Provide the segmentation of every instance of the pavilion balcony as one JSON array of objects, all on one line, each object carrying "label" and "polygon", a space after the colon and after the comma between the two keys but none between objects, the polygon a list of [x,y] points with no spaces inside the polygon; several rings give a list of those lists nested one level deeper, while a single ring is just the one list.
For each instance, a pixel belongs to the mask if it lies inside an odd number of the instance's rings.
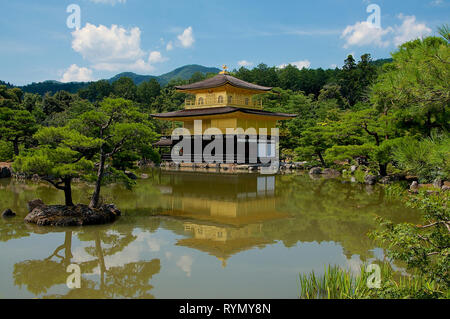
[{"label": "pavilion balcony", "polygon": [[209,107],[221,107],[225,106],[240,107],[249,108],[262,109],[263,105],[262,100],[253,100],[249,98],[235,97],[224,99],[213,97],[210,98],[188,99],[185,100],[185,109],[189,109]]}]

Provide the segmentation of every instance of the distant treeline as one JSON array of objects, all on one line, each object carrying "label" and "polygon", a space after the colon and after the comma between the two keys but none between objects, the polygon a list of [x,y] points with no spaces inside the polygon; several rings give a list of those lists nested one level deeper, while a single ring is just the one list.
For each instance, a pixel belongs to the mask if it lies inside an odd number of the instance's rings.
[{"label": "distant treeline", "polygon": [[[287,88],[294,90],[299,90],[317,95],[321,88],[324,84],[336,79],[336,74],[339,73],[339,69],[332,70],[314,69],[303,69],[295,83],[291,83],[279,76],[284,73],[275,67],[269,67],[264,64],[260,64],[257,68],[250,70],[243,68],[234,71],[237,77],[241,78],[247,81],[254,82],[259,84],[264,83],[269,86]],[[111,78],[101,81],[107,81],[111,84],[122,77],[128,77],[137,85],[154,79],[162,86],[168,85],[170,81],[190,81],[194,74],[196,74],[195,78],[199,78],[198,73],[205,74],[217,74],[220,69],[214,68],[210,68],[198,65],[186,65],[160,76],[141,75],[130,72],[121,73]],[[80,89],[84,89],[89,86],[92,82],[73,82],[65,83],[54,81],[35,82],[22,86],[17,86],[0,80],[0,85],[5,85],[9,88],[16,87],[21,88],[23,92],[32,93],[36,93],[42,96],[48,93],[53,94],[59,91],[65,91],[71,93],[77,93]],[[378,67],[393,60],[392,59],[379,59],[370,63]]]}]

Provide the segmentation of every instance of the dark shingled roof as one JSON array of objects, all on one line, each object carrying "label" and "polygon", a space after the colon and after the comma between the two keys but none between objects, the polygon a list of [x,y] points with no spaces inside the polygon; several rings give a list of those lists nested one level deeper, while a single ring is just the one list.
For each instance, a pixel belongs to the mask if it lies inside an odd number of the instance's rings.
[{"label": "dark shingled roof", "polygon": [[236,107],[224,106],[226,107],[216,107],[193,109],[185,109],[177,111],[165,113],[153,114],[152,117],[159,118],[189,117],[202,116],[227,114],[236,112],[240,112],[248,114],[267,116],[272,116],[290,118],[298,116],[295,114],[279,113],[262,110]]},{"label": "dark shingled roof", "polygon": [[272,89],[271,87],[267,87],[258,85],[241,80],[227,74],[220,74],[208,79],[194,83],[180,86],[175,86],[176,89],[181,90],[192,90],[212,88],[219,87],[228,83],[229,84],[235,87],[246,89],[261,91],[268,91]]},{"label": "dark shingled roof", "polygon": [[161,139],[157,142],[152,145],[154,146],[171,146],[172,144],[172,140],[169,138],[163,138]]}]

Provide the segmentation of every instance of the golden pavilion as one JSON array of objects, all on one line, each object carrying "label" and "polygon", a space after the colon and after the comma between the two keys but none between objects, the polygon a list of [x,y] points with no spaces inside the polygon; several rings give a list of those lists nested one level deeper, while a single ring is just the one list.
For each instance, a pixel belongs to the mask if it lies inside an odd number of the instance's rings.
[{"label": "golden pavilion", "polygon": [[[276,127],[277,121],[290,119],[297,115],[271,112],[263,110],[262,100],[257,98],[258,94],[269,92],[272,88],[249,83],[231,76],[226,70],[226,66],[223,66],[223,71],[213,77],[199,82],[175,87],[177,91],[187,93],[192,97],[185,100],[184,109],[172,112],[151,115],[155,118],[166,121],[181,122],[184,129],[188,130],[193,137],[199,133],[204,134],[209,128],[217,128],[221,132],[224,139],[232,139],[234,147],[233,163],[251,163],[249,156],[249,143],[253,142],[258,143],[258,157],[270,157],[275,155],[275,144],[266,141],[270,139],[271,129]],[[169,147],[171,151],[176,143],[167,135],[154,145],[160,147]],[[245,152],[238,152],[236,143],[246,143]],[[245,140],[239,139],[238,129],[242,129],[246,134]],[[223,151],[219,151],[225,162],[226,151],[224,142]],[[163,160],[170,160],[170,154],[163,154]],[[260,138],[262,129],[266,129],[264,138]],[[191,151],[192,162],[195,157],[195,151]],[[203,141],[202,150],[208,144]],[[235,132],[230,134],[227,129],[231,129]],[[200,122],[200,130],[197,128]]]}]

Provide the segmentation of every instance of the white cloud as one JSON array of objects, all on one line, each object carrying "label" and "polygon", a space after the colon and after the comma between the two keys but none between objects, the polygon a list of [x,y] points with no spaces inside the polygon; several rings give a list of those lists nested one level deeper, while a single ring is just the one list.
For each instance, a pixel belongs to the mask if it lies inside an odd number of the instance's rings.
[{"label": "white cloud", "polygon": [[92,70],[89,69],[85,67],[80,67],[75,64],[73,64],[65,71],[60,80],[62,82],[84,82],[91,81],[93,80],[92,75]]},{"label": "white cloud", "polygon": [[381,47],[385,47],[389,45],[389,41],[384,41],[382,37],[394,31],[391,27],[386,28],[386,29],[374,27],[372,24],[366,21],[358,22],[351,26],[347,26],[341,34],[341,38],[345,39],[346,43],[344,44],[344,48],[348,48],[350,46],[358,46],[375,45]]},{"label": "white cloud", "polygon": [[444,0],[434,0],[429,3],[433,6],[440,6],[444,4],[445,3]]},{"label": "white cloud", "polygon": [[140,46],[140,29],[137,27],[127,30],[114,24],[109,28],[103,25],[97,26],[87,23],[85,27],[72,32],[73,39],[72,42],[72,48],[86,59],[90,61],[101,62],[124,60],[136,60],[142,57],[144,53]]},{"label": "white cloud", "polygon": [[398,17],[399,19],[403,20],[402,25],[398,27],[396,25],[395,32],[396,36],[394,38],[394,44],[398,46],[405,42],[426,36],[430,34],[433,31],[425,25],[427,24],[421,23],[416,23],[416,16],[404,16],[403,14],[399,14]]},{"label": "white cloud", "polygon": [[97,26],[87,23],[86,26],[73,32],[72,48],[83,56],[87,60],[92,63],[92,68],[97,70],[112,71],[126,71],[149,72],[154,71],[153,63],[162,63],[168,59],[163,57],[159,51],[153,51],[149,53],[147,61],[145,61],[146,52],[141,47],[141,30],[137,27],[126,29],[113,24],[110,28],[103,25]]},{"label": "white cloud", "polygon": [[179,40],[182,47],[187,48],[191,47],[194,43],[195,41],[193,33],[193,30],[191,26],[190,26],[184,30],[183,33],[177,36],[178,40]]},{"label": "white cloud", "polygon": [[301,61],[291,62],[286,64],[282,64],[277,67],[281,69],[284,68],[288,65],[292,65],[296,67],[300,70],[304,68],[309,68],[311,64],[309,60],[303,60]]},{"label": "white cloud", "polygon": [[120,3],[125,4],[127,0],[90,0],[91,2],[105,4],[109,4],[114,6],[116,3]]},{"label": "white cloud", "polygon": [[161,52],[157,51],[151,51],[149,55],[148,61],[150,64],[155,63],[159,63],[164,62],[168,60],[168,58],[162,56]]},{"label": "white cloud", "polygon": [[169,41],[166,46],[166,50],[169,51],[173,50],[173,42],[171,41]]},{"label": "white cloud", "polygon": [[244,60],[240,60],[242,61],[238,61],[238,65],[243,67],[252,66],[253,64],[254,63]]},{"label": "white cloud", "polygon": [[402,24],[400,26],[388,27],[385,29],[376,27],[366,21],[358,22],[353,25],[347,26],[342,33],[341,36],[345,41],[344,48],[347,48],[351,46],[363,46],[374,45],[380,47],[386,47],[392,44],[397,45],[397,46],[405,42],[429,35],[432,30],[427,27],[425,23],[418,23],[415,16],[406,16],[400,13],[397,17],[402,20]]},{"label": "white cloud", "polygon": [[98,70],[114,72],[119,71],[134,71],[138,72],[142,71],[147,72],[153,72],[155,69],[155,67],[142,59],[141,59],[136,60],[136,61],[128,63],[109,62],[97,63],[92,66],[94,69]]}]

